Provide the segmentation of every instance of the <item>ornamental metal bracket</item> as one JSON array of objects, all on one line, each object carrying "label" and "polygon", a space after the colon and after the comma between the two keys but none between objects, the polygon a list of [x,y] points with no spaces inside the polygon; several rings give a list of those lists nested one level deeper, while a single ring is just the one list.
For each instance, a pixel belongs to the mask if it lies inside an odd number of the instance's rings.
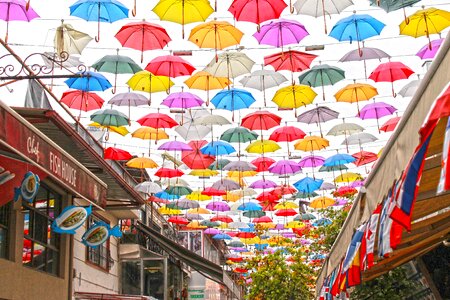
[{"label": "ornamental metal bracket", "polygon": [[[17,61],[17,56],[11,53],[0,56],[0,80],[10,80],[15,81],[27,79],[46,79],[69,78],[76,78],[87,77],[90,75],[85,71],[88,71],[88,67],[81,63],[76,58],[71,61],[72,57],[66,52],[61,52],[60,54],[43,52],[45,53],[33,53],[29,55],[21,61]],[[76,73],[68,68],[77,69]]]}]

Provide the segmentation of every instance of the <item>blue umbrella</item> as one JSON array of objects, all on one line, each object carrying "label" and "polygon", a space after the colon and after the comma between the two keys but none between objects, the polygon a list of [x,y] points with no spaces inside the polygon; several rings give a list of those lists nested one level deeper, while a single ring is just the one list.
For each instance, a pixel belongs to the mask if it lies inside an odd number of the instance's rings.
[{"label": "blue umbrella", "polygon": [[311,225],[318,227],[319,226],[327,226],[333,223],[332,222],[330,219],[326,218],[322,218],[317,220]]},{"label": "blue umbrella", "polygon": [[70,15],[79,17],[87,21],[94,21],[98,22],[98,34],[95,38],[96,41],[99,42],[100,36],[100,22],[105,22],[112,23],[119,20],[127,18],[129,9],[127,8],[121,3],[115,0],[80,0],[70,6]]},{"label": "blue umbrella", "polygon": [[323,165],[327,167],[331,167],[336,166],[343,165],[345,164],[354,162],[356,159],[352,156],[348,154],[340,154],[338,153],[326,159]]},{"label": "blue umbrella", "polygon": [[102,74],[90,71],[86,71],[84,72],[80,72],[76,73],[81,77],[75,77],[65,80],[66,85],[70,88],[83,91],[104,91],[112,87],[111,83],[105,78]]},{"label": "blue umbrella", "polygon": [[298,181],[293,184],[296,189],[300,192],[307,193],[312,193],[320,188],[324,180],[320,179],[317,179],[309,177],[306,177]]},{"label": "blue umbrella", "polygon": [[260,211],[262,210],[262,206],[256,203],[252,202],[248,202],[240,205],[237,209],[237,210],[246,211]]},{"label": "blue umbrella", "polygon": [[237,151],[235,149],[233,146],[226,142],[220,141],[212,141],[206,145],[201,148],[200,150],[202,154],[213,156],[222,155],[227,155]]},{"label": "blue umbrella", "polygon": [[159,192],[154,195],[155,197],[166,200],[176,200],[180,198],[182,196],[170,194],[164,191],[161,192]]},{"label": "blue umbrella", "polygon": [[268,244],[255,244],[254,246],[256,250],[261,251],[262,251],[268,247]]},{"label": "blue umbrella", "polygon": [[239,231],[244,232],[255,232],[255,224],[251,223],[246,223],[248,224],[248,228],[239,228]]},{"label": "blue umbrella", "polygon": [[216,94],[211,100],[211,102],[216,108],[228,110],[233,112],[233,116],[232,117],[234,121],[234,110],[238,110],[248,108],[256,101],[250,92],[242,89],[233,88],[228,90],[223,90]]},{"label": "blue umbrella", "polygon": [[213,239],[222,240],[230,240],[232,239],[231,236],[227,235],[229,234],[222,233],[218,233],[220,234],[217,234],[212,237]]},{"label": "blue umbrella", "polygon": [[359,55],[362,56],[362,51],[360,47],[359,42],[364,40],[373,36],[379,35],[382,30],[385,26],[385,24],[370,16],[366,14],[354,14],[350,16],[342,19],[337,22],[332,29],[329,35],[339,41],[350,41],[350,43],[355,40],[358,42],[358,47]]}]

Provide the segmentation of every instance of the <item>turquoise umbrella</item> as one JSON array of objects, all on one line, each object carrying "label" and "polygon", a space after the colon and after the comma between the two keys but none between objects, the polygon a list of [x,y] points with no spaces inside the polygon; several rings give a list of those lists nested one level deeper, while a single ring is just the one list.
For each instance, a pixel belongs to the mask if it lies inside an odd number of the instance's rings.
[{"label": "turquoise umbrella", "polygon": [[325,100],[324,85],[333,85],[341,80],[345,79],[345,71],[337,67],[331,66],[327,64],[320,64],[322,65],[317,65],[299,75],[299,82],[302,84],[308,85],[313,87],[317,87],[321,86],[323,94],[323,100]]},{"label": "turquoise umbrella", "polygon": [[[110,109],[103,109],[105,110],[101,110],[94,113],[90,116],[91,121],[95,122],[103,126],[113,126],[118,127],[122,126],[129,125],[130,120],[129,119],[126,115],[116,110]],[[108,133],[105,138],[107,141],[109,137],[109,130],[108,128]]]}]

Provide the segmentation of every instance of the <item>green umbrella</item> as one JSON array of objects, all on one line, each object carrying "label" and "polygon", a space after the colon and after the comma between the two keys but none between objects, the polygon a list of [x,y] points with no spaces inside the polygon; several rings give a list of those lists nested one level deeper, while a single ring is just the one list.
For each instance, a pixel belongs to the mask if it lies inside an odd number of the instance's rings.
[{"label": "green umbrella", "polygon": [[217,227],[221,224],[219,222],[215,222],[208,220],[204,220],[200,222],[200,225],[210,227],[208,228]]},{"label": "green umbrella", "polygon": [[294,219],[294,221],[299,221],[312,220],[317,218],[313,215],[314,214],[309,213],[304,213],[297,215]]},{"label": "green umbrella", "polygon": [[258,134],[244,127],[237,127],[226,130],[220,137],[221,140],[226,141],[230,143],[243,143],[250,142],[257,139],[258,135]]},{"label": "green umbrella", "polygon": [[406,7],[411,6],[416,3],[420,2],[420,0],[370,0],[370,5],[379,7],[389,13],[390,12],[398,10]]},{"label": "green umbrella", "polygon": [[208,168],[211,170],[222,170],[229,162],[230,164],[230,160],[226,159],[220,159],[215,162],[212,163]]},{"label": "green umbrella", "polygon": [[165,189],[165,192],[172,195],[182,196],[187,195],[192,193],[194,191],[190,188],[185,186],[170,186]]},{"label": "green umbrella", "polygon": [[304,199],[312,197],[315,197],[319,195],[320,194],[318,194],[314,192],[310,193],[304,192],[298,192],[292,197],[295,199]]},{"label": "green umbrella", "polygon": [[139,71],[142,71],[142,68],[137,64],[129,57],[120,55],[118,53],[115,55],[107,55],[95,62],[92,66],[96,71],[103,72],[111,73],[115,75],[115,80],[113,90],[114,94],[116,90],[117,76],[119,74],[134,74]]},{"label": "green umbrella", "polygon": [[243,214],[243,216],[250,218],[258,218],[262,216],[264,216],[267,214],[263,211],[259,210],[248,210],[250,211],[245,211]]},{"label": "green umbrella", "polygon": [[103,109],[105,110],[101,110],[94,113],[90,116],[91,121],[95,122],[103,126],[113,126],[118,127],[122,126],[129,125],[129,118],[124,114],[116,110],[112,109]]},{"label": "green umbrella", "polygon": [[312,87],[317,87],[322,86],[323,100],[325,100],[324,85],[333,85],[337,82],[342,81],[345,77],[345,71],[337,67],[331,66],[326,64],[322,64],[313,67],[301,74],[300,73],[299,80],[301,84],[308,85]]},{"label": "green umbrella", "polygon": [[346,170],[349,168],[344,165],[338,165],[336,166],[321,166],[319,170],[319,172],[323,172],[338,171]]}]

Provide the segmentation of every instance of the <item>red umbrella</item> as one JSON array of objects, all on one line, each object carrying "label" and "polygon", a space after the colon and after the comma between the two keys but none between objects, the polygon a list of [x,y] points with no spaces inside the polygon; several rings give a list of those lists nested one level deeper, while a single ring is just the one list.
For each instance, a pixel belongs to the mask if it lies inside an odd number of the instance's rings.
[{"label": "red umbrella", "polygon": [[185,60],[177,56],[169,55],[161,56],[155,58],[148,63],[145,69],[153,74],[162,76],[173,77],[183,76],[190,75],[195,71],[195,67]]},{"label": "red umbrella", "polygon": [[168,222],[179,225],[185,225],[189,224],[189,221],[183,217],[179,216],[171,216],[168,220]]},{"label": "red umbrella", "polygon": [[352,162],[357,166],[360,166],[365,165],[377,160],[378,158],[377,154],[372,152],[365,151],[361,151],[351,155],[355,158],[356,158],[356,161]]},{"label": "red umbrella", "polygon": [[355,188],[348,186],[341,186],[343,187],[339,187],[334,193],[333,191],[333,196],[338,197],[350,197],[354,195],[358,192]]},{"label": "red umbrella", "polygon": [[[252,113],[251,113],[244,117],[241,122],[241,126],[245,127],[251,130],[256,130],[258,129],[263,130],[267,130],[276,126],[280,125],[282,118],[275,114],[271,113],[267,111],[257,111]],[[262,133],[261,136],[262,139]]]},{"label": "red umbrella", "polygon": [[188,145],[193,149],[188,151],[183,151],[181,160],[191,169],[206,169],[215,161],[214,157],[208,155],[204,155],[200,150],[203,146],[207,144],[207,141],[203,140],[195,140],[188,143]]},{"label": "red umbrella", "polygon": [[231,217],[228,216],[218,215],[210,219],[211,222],[215,222],[218,221],[226,223],[230,223],[234,221],[233,220]]},{"label": "red umbrella", "polygon": [[163,204],[167,204],[171,201],[164,199],[154,196],[150,196],[152,197],[148,198],[148,201],[151,202],[159,203]]},{"label": "red umbrella", "polygon": [[178,169],[163,168],[160,168],[155,172],[155,176],[169,178],[178,177],[180,177],[185,174],[180,170]]},{"label": "red umbrella", "polygon": [[284,195],[287,195],[297,193],[297,189],[289,185],[281,185],[270,191],[269,192],[269,193],[280,197]]},{"label": "red umbrella", "polygon": [[85,111],[85,112],[97,109],[100,109],[103,105],[104,101],[101,97],[96,94],[92,92],[83,91],[79,90],[75,90],[71,91],[67,91],[63,93],[60,102],[66,104],[70,108],[76,109],[80,111],[80,117],[81,115],[81,111]]},{"label": "red umbrella", "polygon": [[259,30],[259,24],[265,21],[273,19],[278,19],[283,11],[288,5],[282,0],[251,0],[253,1],[245,0],[234,0],[230,7],[229,7],[228,11],[232,13],[237,21],[245,21],[254,23],[258,25],[258,32]]},{"label": "red umbrella", "polygon": [[256,197],[256,200],[263,202],[274,202],[278,201],[281,197],[282,196],[271,193],[267,191],[265,192],[263,192]]},{"label": "red umbrella", "polygon": [[278,128],[274,131],[272,133],[269,137],[269,139],[277,142],[281,142],[285,141],[287,145],[288,151],[288,155],[290,155],[289,146],[289,142],[291,142],[299,139],[303,139],[306,135],[302,130],[296,127],[292,126],[284,126]]},{"label": "red umbrella", "polygon": [[256,234],[251,232],[239,232],[236,236],[236,237],[243,238],[252,238],[256,237]]},{"label": "red umbrella", "polygon": [[253,223],[257,224],[258,223],[270,223],[274,221],[268,216],[263,216],[259,218],[255,218],[253,221]]},{"label": "red umbrella", "polygon": [[259,172],[268,171],[268,169],[272,164],[276,162],[274,159],[267,157],[260,157],[256,159],[251,161],[251,163],[257,167],[256,171]]},{"label": "red umbrella", "polygon": [[380,64],[368,77],[376,82],[391,82],[392,90],[393,97],[397,96],[394,90],[393,82],[399,80],[408,78],[415,72],[407,66],[400,62],[388,62]]},{"label": "red umbrella", "polygon": [[380,128],[381,131],[388,132],[394,131],[394,130],[396,127],[401,118],[402,117],[393,117],[385,122]]},{"label": "red umbrella", "polygon": [[211,187],[207,187],[209,188],[205,188],[201,193],[202,195],[213,196],[222,196],[227,194],[226,191],[220,190],[215,189]]},{"label": "red umbrella", "polygon": [[104,150],[104,159],[117,160],[128,160],[134,157],[127,151],[121,149],[110,147],[109,147]]},{"label": "red umbrella", "polygon": [[156,129],[161,128],[171,128],[175,126],[180,125],[178,123],[169,116],[165,114],[159,113],[150,113],[137,120],[137,122],[143,126],[151,127]]},{"label": "red umbrella", "polygon": [[233,270],[233,271],[237,273],[247,273],[248,271],[247,269],[238,267]]},{"label": "red umbrella", "polygon": [[[282,52],[278,53],[267,56],[264,57],[264,65],[272,65],[276,71],[283,70],[287,70],[292,72],[300,72],[309,69],[312,62],[317,56],[317,55],[302,52],[293,50],[288,50],[290,51]],[[293,73],[292,76],[292,81],[294,81],[293,78]]]},{"label": "red umbrella", "polygon": [[163,49],[171,40],[165,29],[159,25],[143,21],[139,22],[135,22],[129,23],[125,25],[119,30],[115,36],[116,38],[121,44],[124,47],[135,49],[141,51],[141,64],[143,61],[143,52],[146,50]]},{"label": "red umbrella", "polygon": [[275,215],[280,216],[293,216],[297,214],[297,212],[293,209],[280,209],[275,212]]}]

